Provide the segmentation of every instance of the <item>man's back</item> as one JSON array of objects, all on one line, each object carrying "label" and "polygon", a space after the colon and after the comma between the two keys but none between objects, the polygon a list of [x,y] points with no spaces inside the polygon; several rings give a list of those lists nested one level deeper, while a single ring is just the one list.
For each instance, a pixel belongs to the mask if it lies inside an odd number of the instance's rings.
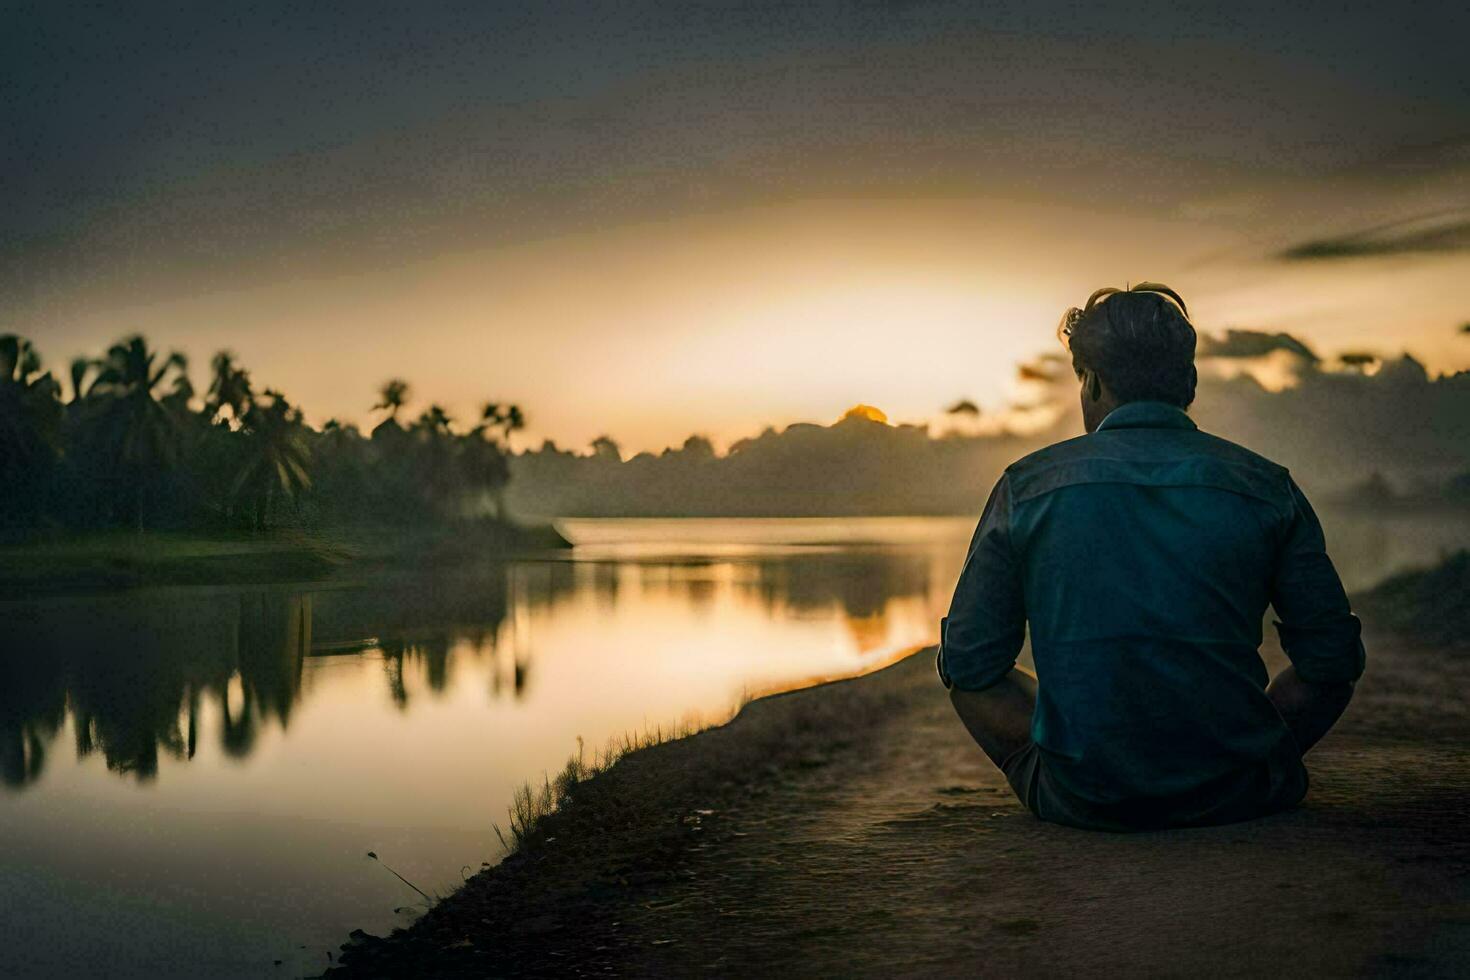
[{"label": "man's back", "polygon": [[1159,402],[1131,402],[1113,411],[1094,433],[1050,447],[1013,464],[997,486],[974,538],[942,637],[940,671],[960,690],[983,690],[1010,670],[1029,620],[1039,690],[1031,728],[1035,749],[1021,791],[1040,816],[1066,823],[1111,828],[1219,822],[1290,806],[1305,792],[1305,774],[1293,736],[1265,691],[1268,678],[1258,652],[1265,608],[1272,603],[1282,621],[1283,646],[1304,679],[1320,683],[1354,680],[1363,668],[1359,628],[1324,549],[1320,526],[1286,470],[1240,447],[1200,432],[1182,410]]}]

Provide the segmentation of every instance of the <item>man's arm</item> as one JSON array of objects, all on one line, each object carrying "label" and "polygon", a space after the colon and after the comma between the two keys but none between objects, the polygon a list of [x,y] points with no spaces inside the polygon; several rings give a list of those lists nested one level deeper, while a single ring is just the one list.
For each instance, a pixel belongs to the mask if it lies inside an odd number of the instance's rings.
[{"label": "man's arm", "polygon": [[1293,481],[1294,510],[1280,554],[1271,590],[1271,603],[1280,619],[1276,624],[1282,646],[1292,665],[1276,675],[1266,692],[1287,722],[1303,754],[1318,742],[1338,720],[1349,703],[1356,682],[1363,672],[1365,660],[1360,621],[1352,614],[1344,588],[1327,554],[1321,525],[1307,500]]},{"label": "man's arm", "polygon": [[1025,636],[1025,609],[1020,573],[1011,545],[1009,485],[1004,475],[992,492],[970,546],[948,614],[941,622],[941,643],[936,665],[958,714],[979,745],[997,765],[1027,743],[1036,695],[1036,678],[1014,666]]},{"label": "man's arm", "polygon": [[1355,682],[1312,683],[1304,680],[1293,666],[1289,666],[1276,675],[1267,688],[1267,694],[1283,717],[1294,736],[1300,751],[1304,754],[1326,734],[1342,715],[1351,700]]}]

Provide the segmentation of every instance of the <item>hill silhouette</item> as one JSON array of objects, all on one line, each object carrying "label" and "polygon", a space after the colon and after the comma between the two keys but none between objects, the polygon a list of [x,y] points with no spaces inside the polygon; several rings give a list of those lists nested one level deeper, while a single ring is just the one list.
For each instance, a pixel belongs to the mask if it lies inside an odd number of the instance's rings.
[{"label": "hill silhouette", "polygon": [[[1020,367],[1021,378],[1041,390],[1026,415],[1051,419],[1042,426],[968,434],[963,429],[934,433],[926,425],[884,424],[871,411],[851,412],[833,425],[797,423],[738,441],[722,456],[700,435],[660,454],[640,453],[625,460],[611,438],[599,438],[591,454],[580,454],[548,444],[513,456],[506,504],[522,516],[812,516],[976,514],[1005,465],[1031,451],[1082,432],[1073,379],[1052,357]],[[1392,488],[1416,491],[1419,498],[1451,496],[1470,470],[1470,371],[1431,379],[1421,363],[1409,354],[1387,359],[1355,355],[1327,362],[1291,335],[1233,331],[1201,343],[1201,381],[1191,415],[1206,430],[1241,443],[1288,466],[1306,489],[1337,494],[1375,472]],[[1288,386],[1267,388],[1251,373],[1225,370],[1234,362],[1254,362],[1270,356],[1287,357]]]}]

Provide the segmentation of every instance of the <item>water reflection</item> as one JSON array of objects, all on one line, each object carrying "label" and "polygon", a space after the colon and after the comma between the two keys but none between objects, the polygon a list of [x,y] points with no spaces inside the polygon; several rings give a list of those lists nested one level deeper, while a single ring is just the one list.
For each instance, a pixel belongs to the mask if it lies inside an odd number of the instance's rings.
[{"label": "water reflection", "polygon": [[[896,598],[928,596],[933,586],[930,557],[897,550],[848,551],[816,548],[807,553],[713,561],[499,563],[318,591],[198,590],[10,604],[0,619],[0,762],[6,787],[20,788],[41,778],[70,712],[77,759],[100,753],[108,770],[144,783],[158,776],[160,758],[193,759],[201,739],[214,738],[227,758],[249,757],[264,728],[288,729],[294,708],[303,698],[303,664],[308,658],[377,655],[390,702],[403,712],[450,689],[457,657],[490,660],[490,697],[524,699],[534,680],[533,619],[586,600],[607,612],[628,601],[685,604],[699,616],[727,592],[760,607],[766,616],[819,619],[840,613],[857,652],[877,650],[888,638],[887,608]],[[200,730],[207,715],[214,730]]]},{"label": "water reflection", "polygon": [[5,784],[20,787],[38,778],[69,709],[78,759],[100,752],[108,769],[144,782],[158,775],[160,755],[192,759],[199,745],[201,701],[218,705],[217,743],[228,756],[248,756],[260,726],[274,723],[285,729],[300,692],[303,659],[311,648],[314,600],[312,594],[252,593],[158,598],[110,597],[76,601],[7,606],[0,628],[0,742]]}]

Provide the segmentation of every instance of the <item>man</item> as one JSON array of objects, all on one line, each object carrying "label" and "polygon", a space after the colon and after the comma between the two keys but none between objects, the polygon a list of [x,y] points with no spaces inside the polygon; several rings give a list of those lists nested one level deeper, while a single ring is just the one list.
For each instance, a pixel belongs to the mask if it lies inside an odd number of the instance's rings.
[{"label": "man", "polygon": [[[1041,450],[1008,467],[992,493],[973,538],[948,616],[942,622],[938,668],[961,720],[1029,809],[1041,819],[1087,828],[1119,831],[1225,823],[1253,818],[1294,806],[1308,788],[1302,757],[1339,718],[1365,665],[1359,625],[1327,554],[1319,521],[1286,469],[1229,442],[1200,432],[1185,412],[1195,396],[1195,334],[1182,299],[1165,286],[1145,282],[1126,291],[1103,288],[1065,316],[1059,331],[1080,382],[1085,435]],[[1291,665],[1269,682],[1258,650],[1268,603]],[[1029,622],[1036,676],[1014,666]]]}]

